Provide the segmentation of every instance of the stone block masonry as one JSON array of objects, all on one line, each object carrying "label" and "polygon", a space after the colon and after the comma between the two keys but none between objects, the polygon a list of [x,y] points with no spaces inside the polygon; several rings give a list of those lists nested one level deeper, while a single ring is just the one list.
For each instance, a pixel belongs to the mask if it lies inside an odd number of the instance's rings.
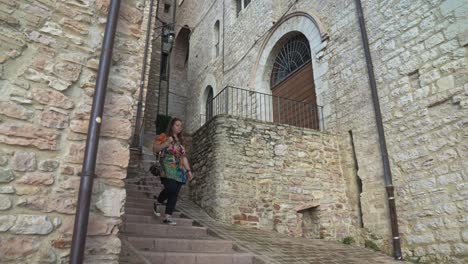
[{"label": "stone block masonry", "polygon": [[345,180],[342,171],[337,137],[326,133],[284,125],[247,120],[223,115],[212,120],[193,135],[193,148],[191,159],[196,176],[191,186],[191,197],[213,217],[223,222],[250,226],[275,231],[293,236],[339,240],[355,234],[355,229],[352,225],[353,214],[349,202],[346,198]]},{"label": "stone block masonry", "polygon": [[[372,1],[362,1],[375,73],[396,196],[397,211],[404,257],[409,260],[425,263],[467,263],[468,257],[466,244],[467,214],[467,146],[466,133],[468,120],[467,103],[468,64],[467,60],[468,28],[467,12],[468,4],[466,0],[384,0]],[[194,28],[190,41],[190,55],[187,63],[190,88],[187,109],[187,125],[192,133],[201,126],[199,115],[203,114],[206,85],[213,86],[215,95],[225,86],[230,85],[258,91],[258,78],[268,84],[272,71],[259,71],[272,66],[272,62],[257,61],[267,47],[278,43],[264,38],[271,32],[283,36],[293,32],[306,34],[314,27],[303,23],[281,23],[283,18],[289,15],[304,13],[312,17],[322,33],[326,33],[327,37],[311,55],[317,103],[323,106],[325,131],[339,135],[353,134],[356,167],[347,167],[354,170],[362,183],[362,194],[348,193],[354,204],[360,199],[363,228],[379,238],[375,240],[380,249],[390,254],[392,250],[381,160],[366,67],[354,1],[260,0],[251,1],[247,7],[237,13],[235,1],[185,0],[178,10],[177,22]],[[221,57],[209,56],[213,48],[214,23],[219,19],[221,24]],[[357,181],[351,177],[347,177],[349,183]],[[269,93],[269,87],[263,91]]]},{"label": "stone block masonry", "polygon": [[[110,0],[58,1],[0,0],[0,263],[67,263],[70,249],[83,154],[103,35]],[[118,234],[125,196],[124,183],[129,157],[129,139],[131,135],[136,97],[141,67],[146,26],[143,22],[147,13],[147,1],[131,0],[122,2],[106,99],[96,173],[91,206],[85,263],[118,263],[121,244]]]}]

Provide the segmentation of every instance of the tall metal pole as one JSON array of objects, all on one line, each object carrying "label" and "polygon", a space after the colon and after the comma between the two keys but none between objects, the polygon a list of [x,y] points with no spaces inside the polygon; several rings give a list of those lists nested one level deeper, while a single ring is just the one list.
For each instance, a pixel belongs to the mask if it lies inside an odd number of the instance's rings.
[{"label": "tall metal pole", "polygon": [[141,72],[139,92],[138,102],[137,109],[134,133],[132,141],[132,147],[140,149],[141,147],[141,137],[143,125],[141,119],[143,103],[142,101],[143,99],[144,81],[145,81],[147,61],[149,42],[150,40],[152,15],[153,11],[154,0],[150,0],[150,8],[148,18],[145,47],[143,58],[142,72]]},{"label": "tall metal pole", "polygon": [[120,0],[111,0],[109,8],[107,20],[102,47],[94,97],[91,112],[87,137],[86,147],[82,170],[76,214],[71,249],[70,264],[79,264],[83,263],[86,238],[90,205],[96,161],[102,116],[109,73],[112,58],[112,54],[115,35],[119,13],[120,5]]},{"label": "tall metal pole", "polygon": [[366,61],[367,69],[371,91],[376,123],[379,139],[379,144],[383,166],[384,178],[387,195],[393,243],[394,257],[398,260],[402,260],[401,245],[399,233],[395,201],[394,192],[394,187],[392,183],[392,177],[386,144],[385,136],[381,112],[373,66],[365,23],[361,2],[360,0],[355,0],[356,8],[361,34],[363,45]]}]

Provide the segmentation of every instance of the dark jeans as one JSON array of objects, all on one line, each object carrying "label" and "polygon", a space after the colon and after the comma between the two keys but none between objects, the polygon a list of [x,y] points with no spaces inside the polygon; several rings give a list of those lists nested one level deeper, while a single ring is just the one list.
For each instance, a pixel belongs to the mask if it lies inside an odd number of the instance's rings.
[{"label": "dark jeans", "polygon": [[172,215],[173,212],[175,208],[177,201],[179,192],[182,186],[182,183],[175,181],[175,180],[162,177],[161,181],[164,186],[164,188],[159,195],[157,199],[158,202],[162,204],[163,203],[167,200],[166,208],[165,211],[166,216],[167,214]]}]

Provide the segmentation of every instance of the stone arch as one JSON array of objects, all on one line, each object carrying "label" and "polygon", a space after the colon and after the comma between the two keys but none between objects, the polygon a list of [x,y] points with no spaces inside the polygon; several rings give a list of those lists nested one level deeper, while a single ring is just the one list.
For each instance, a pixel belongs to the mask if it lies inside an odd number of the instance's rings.
[{"label": "stone arch", "polygon": [[191,31],[188,26],[183,26],[179,31],[175,39],[174,46],[172,51],[171,62],[172,69],[171,67],[171,72],[173,75],[177,75],[183,79],[187,80],[187,69],[190,47],[190,37]]},{"label": "stone arch", "polygon": [[197,119],[201,122],[198,124],[203,125],[205,120],[201,117],[206,117],[206,100],[208,96],[208,87],[211,87],[213,94],[214,98],[219,92],[219,91],[216,79],[213,75],[209,74],[204,80],[198,87],[198,98],[197,111],[194,113],[199,113],[199,118]]},{"label": "stone arch", "polygon": [[205,106],[204,109],[202,105],[203,111],[205,114],[205,119],[208,120],[212,118],[213,116],[213,106],[212,102],[210,103],[213,99],[214,97],[214,90],[212,86],[210,85],[208,85],[205,89],[204,93],[203,94],[203,101],[205,102]]},{"label": "stone arch", "polygon": [[170,87],[169,85],[170,92],[169,96],[170,106],[170,114],[186,119],[186,106],[188,101],[187,95],[189,90],[188,73],[188,63],[191,31],[188,26],[184,26],[179,31],[175,39],[173,48],[171,52],[170,61]]},{"label": "stone arch", "polygon": [[[275,26],[266,37],[261,47],[261,51],[258,56],[254,70],[250,79],[250,85],[255,91],[264,93],[271,94],[270,85],[270,74],[273,66],[273,62],[278,51],[277,49],[281,47],[280,43],[282,39],[289,34],[302,34],[307,38],[311,50],[312,66],[314,69],[314,73],[317,72],[321,73],[326,71],[326,64],[319,63],[314,59],[319,52],[324,49],[327,41],[323,42],[327,37],[320,22],[309,14],[302,12],[296,12],[287,16],[276,24]],[[319,81],[320,74],[314,74],[314,81],[317,86],[322,83]]]}]

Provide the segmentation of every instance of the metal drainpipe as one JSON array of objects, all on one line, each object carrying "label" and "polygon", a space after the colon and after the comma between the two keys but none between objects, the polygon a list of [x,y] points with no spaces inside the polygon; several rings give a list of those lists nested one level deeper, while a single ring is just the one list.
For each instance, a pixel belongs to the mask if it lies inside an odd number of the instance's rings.
[{"label": "metal drainpipe", "polygon": [[143,98],[144,82],[145,81],[148,51],[149,44],[151,31],[151,26],[154,0],[150,0],[150,7],[147,26],[146,38],[144,52],[140,83],[137,110],[135,124],[135,128],[132,143],[132,147],[141,150],[142,146],[141,142],[142,132],[144,132],[140,130],[144,129],[143,123],[140,122],[141,117],[142,113],[143,101],[142,103]]},{"label": "metal drainpipe", "polygon": [[70,260],[70,264],[79,264],[83,263],[86,238],[90,205],[93,183],[93,178],[95,174],[95,169],[100,130],[105,99],[106,90],[110,67],[112,60],[112,53],[120,6],[120,0],[112,0],[110,3],[100,58],[95,91],[90,117],[87,138],[86,147],[83,164],[75,219],[71,249]]},{"label": "metal drainpipe", "polygon": [[386,144],[383,124],[376,83],[370,50],[361,1],[359,0],[355,0],[357,16],[358,16],[359,23],[366,62],[369,81],[372,95],[372,99],[375,112],[375,116],[379,139],[380,150],[382,159],[384,175],[384,179],[386,187],[392,235],[394,256],[396,260],[403,260],[401,250],[401,243],[399,234],[394,192],[394,187],[392,183],[392,177],[388,155]]},{"label": "metal drainpipe", "polygon": [[[175,37],[176,37],[174,34],[174,42],[169,45],[171,45],[168,53],[167,64],[167,85],[166,104],[166,116],[169,116],[169,102],[170,84],[170,80],[171,64],[172,50],[173,46],[175,43]],[[171,26],[175,35],[176,26],[176,14],[177,4],[177,0],[173,0],[173,7],[172,22],[172,26]]]}]

